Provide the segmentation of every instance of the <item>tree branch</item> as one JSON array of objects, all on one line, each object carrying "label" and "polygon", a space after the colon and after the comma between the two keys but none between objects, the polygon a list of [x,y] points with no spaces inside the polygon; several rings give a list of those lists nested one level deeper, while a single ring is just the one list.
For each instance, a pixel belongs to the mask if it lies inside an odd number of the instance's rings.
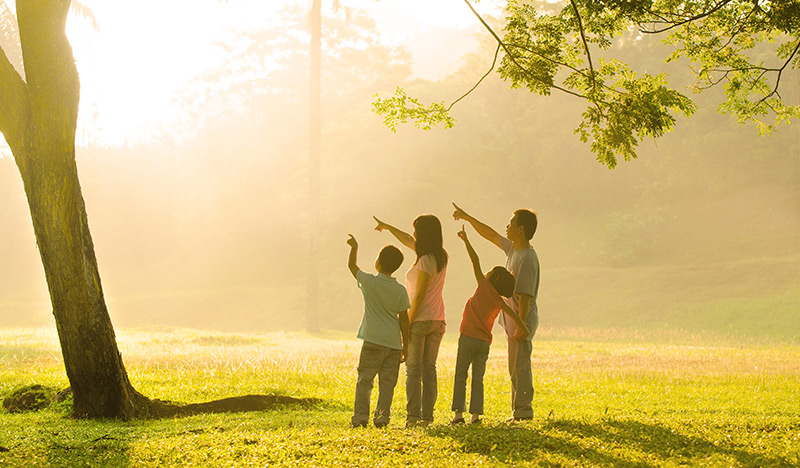
[{"label": "tree branch", "polygon": [[500,47],[499,43],[495,51],[494,58],[492,64],[490,68],[471,89],[450,104],[446,111],[450,111],[454,105],[467,96],[476,89],[485,78],[494,70],[499,53]]},{"label": "tree branch", "polygon": [[9,60],[4,51],[0,47],[0,109],[4,109],[0,114],[0,131],[5,137],[13,152],[19,151],[23,143],[24,132],[30,120],[31,112],[31,104],[26,84]]}]

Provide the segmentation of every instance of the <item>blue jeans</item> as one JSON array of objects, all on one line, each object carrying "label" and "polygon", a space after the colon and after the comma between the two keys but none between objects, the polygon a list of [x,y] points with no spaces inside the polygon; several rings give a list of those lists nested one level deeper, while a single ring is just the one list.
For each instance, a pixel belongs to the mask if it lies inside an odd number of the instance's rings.
[{"label": "blue jeans", "polygon": [[490,344],[489,342],[461,334],[459,338],[455,370],[452,411],[461,412],[465,411],[466,385],[468,372],[470,365],[472,368],[472,375],[469,413],[474,414],[484,414],[484,392],[483,379],[489,354]]},{"label": "blue jeans", "polygon": [[375,376],[379,377],[379,389],[377,402],[374,413],[373,422],[377,425],[384,425],[389,423],[390,411],[395,387],[398,380],[401,350],[370,343],[365,341],[362,346],[358,368],[358,376],[355,395],[354,414],[350,421],[354,425],[365,424],[369,421],[370,403],[370,397]]},{"label": "blue jeans", "polygon": [[411,323],[409,343],[406,364],[407,422],[415,422],[421,420],[429,422],[433,422],[433,412],[438,393],[437,388],[436,362],[441,341],[445,331],[445,321],[419,321]]}]

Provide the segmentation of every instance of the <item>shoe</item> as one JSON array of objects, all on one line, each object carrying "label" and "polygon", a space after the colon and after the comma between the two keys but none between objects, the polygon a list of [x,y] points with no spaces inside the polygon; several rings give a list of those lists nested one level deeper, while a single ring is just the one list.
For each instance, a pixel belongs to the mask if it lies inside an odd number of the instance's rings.
[{"label": "shoe", "polygon": [[525,421],[531,420],[534,418],[531,416],[529,417],[513,417],[505,420],[505,423],[511,423]]},{"label": "shoe", "polygon": [[470,421],[470,424],[473,425],[480,425],[482,424],[482,420],[480,419],[477,419]]},{"label": "shoe", "polygon": [[416,426],[424,427],[428,427],[434,421],[430,420],[420,420],[416,422]]},{"label": "shoe", "polygon": [[411,428],[415,427],[418,423],[418,421],[406,421],[405,424],[405,428]]},{"label": "shoe", "polygon": [[389,425],[385,422],[375,422],[374,425],[377,428],[383,428]]},{"label": "shoe", "polygon": [[351,423],[350,426],[352,428],[365,428],[367,427],[367,423],[363,422],[361,423]]},{"label": "shoe", "polygon": [[465,423],[465,421],[462,416],[462,418],[454,418],[450,423],[450,425],[456,426],[457,425],[464,425]]}]

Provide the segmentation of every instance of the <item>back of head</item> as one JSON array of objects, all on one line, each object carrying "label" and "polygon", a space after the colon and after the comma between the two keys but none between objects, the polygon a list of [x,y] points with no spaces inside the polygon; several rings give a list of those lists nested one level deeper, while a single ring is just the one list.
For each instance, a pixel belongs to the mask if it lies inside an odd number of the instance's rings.
[{"label": "back of head", "polygon": [[390,245],[386,245],[380,252],[378,258],[381,267],[385,273],[390,274],[397,270],[403,261],[404,257],[401,251],[397,247]]},{"label": "back of head", "polygon": [[514,294],[516,280],[512,273],[511,273],[505,268],[501,266],[495,266],[489,273],[487,277],[495,289],[501,296],[510,298]]},{"label": "back of head", "polygon": [[446,252],[443,247],[443,240],[441,223],[437,217],[433,215],[421,215],[415,219],[413,225],[416,232],[415,250],[418,258],[431,253],[436,258],[438,271],[442,270],[446,264],[448,257]]},{"label": "back of head", "polygon": [[531,240],[535,233],[538,226],[538,222],[537,215],[533,211],[525,209],[520,209],[514,212],[514,214],[517,218],[517,224],[523,227],[527,239]]}]

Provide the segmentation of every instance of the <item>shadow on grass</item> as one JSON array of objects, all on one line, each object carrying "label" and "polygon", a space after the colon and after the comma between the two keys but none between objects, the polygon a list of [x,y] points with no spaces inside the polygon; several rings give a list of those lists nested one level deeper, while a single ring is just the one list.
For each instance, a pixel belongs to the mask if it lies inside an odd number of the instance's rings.
[{"label": "shadow on grass", "polygon": [[158,400],[149,400],[151,417],[161,418],[166,417],[182,417],[200,414],[222,413],[258,412],[280,409],[296,408],[307,409],[319,405],[324,401],[314,398],[298,398],[282,395],[242,395],[202,403],[188,404],[179,404]]},{"label": "shadow on grass", "polygon": [[78,431],[74,433],[54,432],[49,435],[53,440],[48,444],[46,458],[48,467],[62,467],[99,466],[111,468],[123,468],[131,466],[130,452],[130,444],[128,438],[123,435],[114,435],[108,434],[90,439],[81,439],[86,434]]},{"label": "shadow on grass", "polygon": [[583,465],[628,468],[642,468],[662,466],[666,460],[683,464],[692,464],[709,458],[724,460],[741,467],[752,468],[793,466],[793,462],[785,457],[768,455],[754,450],[747,446],[726,441],[714,441],[695,436],[682,434],[669,427],[635,421],[620,421],[607,419],[595,422],[584,422],[577,420],[548,420],[539,425],[535,423],[518,423],[481,426],[435,427],[428,431],[430,435],[452,439],[465,452],[481,454],[505,463],[522,462],[538,462],[539,466]]}]

